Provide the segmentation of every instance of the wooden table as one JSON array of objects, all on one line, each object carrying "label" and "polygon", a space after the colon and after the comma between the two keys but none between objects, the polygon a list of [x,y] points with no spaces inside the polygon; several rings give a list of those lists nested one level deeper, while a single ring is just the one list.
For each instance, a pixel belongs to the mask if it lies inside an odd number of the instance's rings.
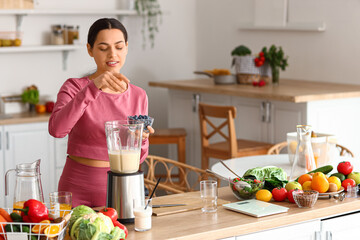
[{"label": "wooden table", "polygon": [[360,97],[360,85],[322,82],[308,81],[298,80],[280,79],[280,83],[277,87],[270,84],[263,87],[254,87],[251,85],[234,84],[226,85],[215,85],[213,79],[195,79],[193,80],[181,80],[157,82],[149,82],[149,86],[160,87],[171,89],[198,92],[236,96],[250,98],[255,98],[273,100],[297,103],[321,100],[348,98]]},{"label": "wooden table", "polygon": [[[239,213],[227,210],[222,207],[218,207],[218,212],[211,214],[201,213],[201,210],[196,210],[175,214],[156,217],[152,216],[152,229],[145,232],[135,232],[133,224],[126,224],[129,231],[127,240],[174,239],[218,239],[252,233],[256,232],[290,225],[341,214],[358,211],[360,208],[360,200],[357,198],[349,198],[341,202],[333,199],[329,200],[318,200],[314,207],[310,209],[300,209],[294,204],[286,202],[275,203],[290,208],[288,212],[280,214],[259,218],[249,216]],[[219,198],[231,201],[237,201],[228,187],[219,188]],[[187,194],[196,194],[200,197],[199,192],[186,193]],[[181,202],[182,194],[178,194],[179,202]]]}]

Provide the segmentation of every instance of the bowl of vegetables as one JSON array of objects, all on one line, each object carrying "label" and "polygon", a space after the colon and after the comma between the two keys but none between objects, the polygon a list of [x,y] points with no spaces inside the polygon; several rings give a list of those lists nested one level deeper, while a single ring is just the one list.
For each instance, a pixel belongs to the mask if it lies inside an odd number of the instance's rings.
[{"label": "bowl of vegetables", "polygon": [[255,198],[256,193],[264,187],[264,181],[259,180],[255,179],[235,178],[233,179],[229,179],[230,188],[237,199],[241,200],[245,200]]}]

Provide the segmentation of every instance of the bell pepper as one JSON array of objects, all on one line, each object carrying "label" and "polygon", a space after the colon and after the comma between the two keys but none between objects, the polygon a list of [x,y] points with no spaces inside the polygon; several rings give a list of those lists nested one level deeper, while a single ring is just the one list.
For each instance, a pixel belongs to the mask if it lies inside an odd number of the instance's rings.
[{"label": "bell pepper", "polygon": [[48,220],[49,219],[48,214],[49,212],[47,207],[43,203],[39,201],[34,199],[30,199],[24,203],[24,208],[22,209],[18,209],[21,211],[21,215],[24,222],[27,222],[38,223],[44,220]]}]

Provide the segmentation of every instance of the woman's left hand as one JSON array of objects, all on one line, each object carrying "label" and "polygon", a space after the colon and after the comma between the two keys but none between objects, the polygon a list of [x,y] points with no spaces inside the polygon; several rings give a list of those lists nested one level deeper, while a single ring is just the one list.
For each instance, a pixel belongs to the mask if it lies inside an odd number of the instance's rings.
[{"label": "woman's left hand", "polygon": [[143,131],[142,140],[145,140],[149,138],[150,134],[156,133],[155,132],[155,130],[150,126],[149,126],[146,128],[150,131],[147,132]]}]

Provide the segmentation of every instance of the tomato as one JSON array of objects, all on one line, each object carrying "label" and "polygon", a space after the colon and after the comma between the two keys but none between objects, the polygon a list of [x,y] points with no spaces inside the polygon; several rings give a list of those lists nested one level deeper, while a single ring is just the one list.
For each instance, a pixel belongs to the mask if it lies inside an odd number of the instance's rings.
[{"label": "tomato", "polygon": [[262,57],[261,55],[260,60],[264,62],[265,61],[265,57],[263,55]]},{"label": "tomato", "polygon": [[352,164],[348,161],[342,161],[344,162],[340,162],[337,167],[338,172],[343,174],[346,175],[350,174],[352,172],[353,168]]},{"label": "tomato", "polygon": [[287,192],[287,197],[290,203],[295,203],[295,201],[293,197],[293,193],[294,191],[298,191],[303,192],[302,190],[296,189],[291,189],[291,190]]},{"label": "tomato", "polygon": [[263,52],[259,52],[259,56],[262,57],[264,57],[264,53]]},{"label": "tomato", "polygon": [[54,106],[54,102],[50,101],[48,101],[48,103],[47,101],[45,105],[46,107],[46,112],[51,113],[53,110]]},{"label": "tomato", "polygon": [[113,222],[114,226],[116,226],[123,230],[124,230],[126,237],[125,235],[125,239],[128,235],[128,231],[125,225],[124,225],[117,221]]},{"label": "tomato", "polygon": [[272,191],[272,195],[274,200],[279,202],[284,201],[287,197],[287,190],[284,188],[274,188]]},{"label": "tomato", "polygon": [[256,63],[258,63],[260,59],[259,58],[255,58],[254,61]]},{"label": "tomato", "polygon": [[263,79],[259,81],[259,87],[267,85],[266,84],[266,83]]},{"label": "tomato", "polygon": [[347,190],[347,186],[349,185],[353,187],[357,184],[356,183],[355,180],[351,179],[345,179],[342,183],[342,188],[343,186],[346,192]]},{"label": "tomato", "polygon": [[102,209],[101,208],[100,212],[109,217],[110,217],[110,218],[114,224],[115,220],[116,222],[118,217],[117,211],[113,208],[106,207]]},{"label": "tomato", "polygon": [[258,82],[257,81],[253,81],[252,84],[254,86],[258,86]]}]

